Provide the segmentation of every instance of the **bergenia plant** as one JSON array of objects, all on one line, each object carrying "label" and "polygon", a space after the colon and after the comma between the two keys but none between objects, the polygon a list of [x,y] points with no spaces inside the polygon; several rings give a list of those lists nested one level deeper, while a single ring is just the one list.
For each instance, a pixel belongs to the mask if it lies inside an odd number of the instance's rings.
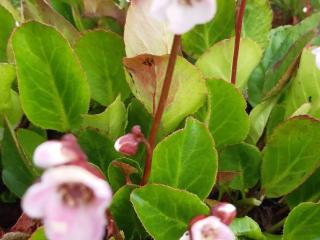
[{"label": "bergenia plant", "polygon": [[86,0],[69,1],[62,0],[0,0],[0,239],[59,240],[318,240],[320,236],[320,46],[320,2],[313,0]]}]

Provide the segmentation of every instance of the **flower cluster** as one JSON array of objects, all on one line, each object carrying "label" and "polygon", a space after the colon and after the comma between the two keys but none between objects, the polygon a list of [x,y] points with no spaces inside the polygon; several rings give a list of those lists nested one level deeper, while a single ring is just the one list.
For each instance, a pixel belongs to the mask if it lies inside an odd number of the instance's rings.
[{"label": "flower cluster", "polygon": [[34,154],[34,163],[45,170],[39,182],[37,182],[28,189],[22,200],[22,207],[24,211],[28,216],[33,218],[42,219],[44,226],[46,235],[49,240],[99,240],[103,239],[107,222],[106,213],[106,208],[110,205],[112,197],[112,192],[110,187],[100,172],[87,162],[86,156],[81,149],[73,135],[67,135],[60,141],[48,141],[40,145],[36,150]]}]

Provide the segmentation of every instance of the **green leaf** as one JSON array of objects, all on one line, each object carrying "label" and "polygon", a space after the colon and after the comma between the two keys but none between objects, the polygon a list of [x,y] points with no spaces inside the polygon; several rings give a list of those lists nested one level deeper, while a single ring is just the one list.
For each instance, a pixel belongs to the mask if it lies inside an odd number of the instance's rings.
[{"label": "green leaf", "polygon": [[316,66],[315,57],[313,53],[312,55],[311,49],[305,49],[302,55],[297,75],[292,82],[288,90],[284,100],[285,114],[286,118],[292,114],[305,103],[311,103],[311,107],[310,111],[312,115],[316,117],[320,117],[320,114],[316,114],[312,113],[312,110],[316,110],[318,107],[318,103],[320,100],[320,71]]},{"label": "green leaf", "polygon": [[123,40],[117,34],[100,30],[98,31],[94,31],[88,32],[80,38],[75,47],[77,53],[88,78],[88,80],[91,92],[92,98],[101,104],[107,106],[115,100],[120,93],[121,95],[121,99],[125,100],[128,96],[130,92],[128,85],[125,78],[124,70],[122,64],[122,60],[125,55]]},{"label": "green leaf", "polygon": [[258,224],[252,219],[251,218],[246,216],[246,217],[241,218],[237,218],[231,223],[230,227],[237,237],[246,237],[252,240],[263,240],[265,239]]},{"label": "green leaf", "polygon": [[298,206],[291,211],[285,223],[284,227],[284,231],[283,240],[295,240],[299,239],[310,240],[315,240],[319,239],[320,233],[320,203],[303,203]]},{"label": "green leaf", "polygon": [[0,30],[1,28],[0,35],[0,62],[5,62],[7,58],[6,49],[7,51],[7,45],[10,35],[13,30],[15,26],[15,21],[13,17],[7,9],[0,5]]},{"label": "green leaf", "polygon": [[229,146],[221,150],[219,158],[219,171],[226,172],[233,172],[237,174],[228,185],[233,189],[236,190],[246,191],[248,189],[255,186],[258,181],[260,177],[260,166],[262,158],[259,150],[255,146],[244,143],[235,145]]},{"label": "green leaf", "polygon": [[83,123],[82,128],[90,128],[95,129],[109,137],[111,139],[115,139],[120,136],[124,134],[125,127],[127,123],[127,112],[124,104],[121,100],[120,95],[105,111],[99,114],[91,115],[87,114],[82,116],[84,120]]},{"label": "green leaf", "polygon": [[154,151],[153,157],[153,161],[149,183],[158,183],[185,190],[196,194],[202,199],[206,198],[212,190],[217,175],[218,165],[218,160],[217,153],[215,149],[213,139],[209,131],[205,126],[205,125],[192,118],[188,118],[185,128],[174,133],[158,144]]},{"label": "green leaf", "polygon": [[32,162],[34,150],[42,143],[46,141],[46,138],[30,130],[20,128],[17,132],[17,138],[22,150],[25,154],[25,155],[29,162]]},{"label": "green leaf", "polygon": [[59,14],[48,5],[45,0],[28,0],[24,1],[24,14],[27,19],[31,20],[35,20],[42,23],[54,26],[60,32],[61,32],[64,37],[72,44],[74,44],[80,36],[80,34],[74,26],[62,16]]},{"label": "green leaf", "polygon": [[2,174],[3,181],[6,186],[15,194],[21,198],[25,191],[33,182],[38,174],[37,170],[33,166],[31,161],[29,161],[19,144],[13,129],[9,125],[7,120],[5,124],[4,138],[2,144],[2,157],[1,155],[3,169]]},{"label": "green leaf", "polygon": [[318,202],[320,199],[320,193],[319,189],[320,183],[320,169],[318,169],[311,177],[298,188],[294,191],[287,195],[286,200],[288,204],[291,209],[303,202]]},{"label": "green leaf", "polygon": [[[173,76],[172,83],[169,93],[168,99],[161,123],[164,133],[168,133],[177,127],[182,120],[187,116],[197,111],[204,103],[206,95],[205,83],[200,72],[190,63],[181,57],[178,57]],[[129,84],[135,97],[142,102],[148,111],[154,115],[158,104],[167,67],[169,56],[140,55],[134,58],[127,58],[123,61],[126,68],[132,76],[132,78],[128,77]]]},{"label": "green leaf", "polygon": [[250,38],[260,45],[264,49],[267,45],[269,41],[269,32],[272,27],[272,23],[273,13],[271,9],[270,4],[268,0],[250,0],[246,5],[244,20],[242,31],[242,37]]},{"label": "green leaf", "polygon": [[34,124],[47,129],[51,129],[64,132],[79,127],[82,119],[81,114],[87,113],[89,105],[89,89],[86,79],[79,63],[71,48],[66,41],[55,29],[36,22],[28,22],[17,29],[12,39],[13,47],[17,64],[18,80],[22,106],[29,120]]},{"label": "green leaf", "polygon": [[87,155],[90,162],[98,166],[102,170],[105,175],[107,175],[108,167],[112,161],[121,157],[114,149],[114,142],[105,136],[93,130],[88,130],[81,132],[78,136],[78,141],[81,147]]},{"label": "green leaf", "polygon": [[282,235],[275,235],[266,233],[264,234],[265,236],[265,240],[282,240]]},{"label": "green leaf", "polygon": [[263,152],[262,173],[262,188],[265,194],[269,197],[279,197],[287,194],[291,192],[304,182],[320,165],[320,122],[305,116],[301,116],[289,120],[277,127],[268,140],[265,148]]},{"label": "green leaf", "polygon": [[320,12],[319,14],[315,14],[298,24],[290,27],[289,26],[277,28],[271,32],[270,42],[264,53],[262,60],[252,73],[249,79],[248,84],[249,89],[248,90],[250,104],[254,106],[269,97],[279,92],[287,82],[296,65],[303,48],[311,41],[315,34],[314,32],[318,27],[320,20]]},{"label": "green leaf", "polygon": [[114,192],[118,191],[120,188],[127,184],[125,175],[124,171],[120,167],[115,164],[117,163],[124,163],[136,170],[134,173],[130,174],[130,179],[134,184],[138,184],[141,182],[142,174],[143,174],[141,169],[138,163],[135,161],[131,159],[123,157],[115,160],[110,163],[108,169],[108,176],[109,182]]},{"label": "green leaf", "polygon": [[280,97],[276,96],[268,99],[254,107],[249,116],[250,126],[249,132],[248,136],[246,140],[247,142],[252,144],[256,144],[260,138],[262,136],[269,119],[270,115],[276,104],[279,98]]},{"label": "green leaf", "polygon": [[11,98],[11,86],[14,81],[16,78],[16,71],[14,66],[10,64],[2,63],[0,63],[0,97],[1,95],[0,102],[0,115],[2,114],[11,108],[11,103],[12,105]]},{"label": "green leaf", "polygon": [[134,185],[127,185],[118,190],[113,197],[112,203],[110,207],[111,212],[113,217],[117,223],[119,228],[124,231],[125,237],[126,240],[143,240],[148,236],[136,214],[130,201],[130,195],[133,190],[138,187]]},{"label": "green leaf", "polygon": [[131,195],[130,199],[138,216],[148,233],[150,233],[153,238],[157,240],[177,240],[187,231],[189,222],[196,216],[204,214],[208,214],[209,210],[208,208],[197,196],[182,190],[178,190],[167,186],[159,185],[147,185],[147,186],[134,190]]},{"label": "green leaf", "polygon": [[[234,45],[234,37],[217,43],[214,45],[200,57],[196,63],[196,65],[202,72],[206,78],[222,79],[228,82],[232,81],[231,80],[231,72],[233,59]],[[236,86],[241,89],[245,90],[247,87],[247,82],[252,70],[256,67],[259,62],[262,55],[262,51],[259,45],[250,39],[246,38],[241,40],[240,45],[238,66],[237,71],[237,81]]]},{"label": "green leaf", "polygon": [[41,227],[39,228],[31,235],[30,240],[47,240],[46,236],[45,235],[44,229],[45,228]]},{"label": "green leaf", "polygon": [[249,118],[246,112],[246,102],[241,94],[233,85],[226,82],[222,80],[208,80],[207,84],[209,92],[209,110],[208,125],[211,132],[218,148],[222,147],[224,145],[228,145],[240,143],[242,141],[246,138],[249,130]]},{"label": "green leaf", "polygon": [[200,56],[209,48],[215,43],[224,39],[229,38],[234,30],[235,22],[235,1],[231,0],[217,0],[217,12],[214,18],[209,23],[196,26],[195,28],[182,36],[182,40],[183,50],[187,52],[187,54],[197,59]]}]

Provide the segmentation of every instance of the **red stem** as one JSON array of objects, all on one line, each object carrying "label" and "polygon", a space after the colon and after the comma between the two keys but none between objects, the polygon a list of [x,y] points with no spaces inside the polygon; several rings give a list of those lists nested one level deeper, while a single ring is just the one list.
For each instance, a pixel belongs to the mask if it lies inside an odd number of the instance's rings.
[{"label": "red stem", "polygon": [[109,224],[112,224],[112,235],[115,239],[116,240],[124,240],[116,223],[112,216],[111,212],[108,210],[107,209],[107,214],[109,222]]},{"label": "red stem", "polygon": [[235,38],[235,42],[233,58],[232,70],[231,83],[235,85],[236,83],[237,73],[238,61],[240,44],[241,34],[243,22],[243,19],[245,11],[246,4],[246,0],[241,0],[240,8],[239,9],[237,13],[236,26],[236,30],[235,28],[236,33]]},{"label": "red stem", "polygon": [[166,104],[172,80],[174,69],[176,63],[178,52],[180,47],[181,37],[179,34],[174,36],[173,44],[171,52],[169,59],[168,65],[165,78],[163,85],[161,94],[159,102],[153,121],[150,133],[149,140],[149,144],[150,148],[147,153],[145,166],[144,170],[144,174],[141,182],[141,186],[144,186],[147,182],[149,178],[151,169],[152,161],[152,156],[155,145],[156,140],[157,132],[159,128],[162,117]]},{"label": "red stem", "polygon": [[312,11],[312,6],[310,0],[306,0],[306,6],[307,10],[306,15],[309,16],[311,15]]}]

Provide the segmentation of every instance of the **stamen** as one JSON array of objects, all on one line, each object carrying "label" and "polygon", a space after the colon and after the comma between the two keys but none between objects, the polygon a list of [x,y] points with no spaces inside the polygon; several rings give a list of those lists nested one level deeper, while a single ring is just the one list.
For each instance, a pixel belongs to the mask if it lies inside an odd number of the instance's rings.
[{"label": "stamen", "polygon": [[88,187],[80,183],[67,183],[59,186],[57,191],[61,196],[63,203],[70,207],[77,207],[81,205],[86,205],[93,201],[94,198],[94,194],[92,190]]}]

